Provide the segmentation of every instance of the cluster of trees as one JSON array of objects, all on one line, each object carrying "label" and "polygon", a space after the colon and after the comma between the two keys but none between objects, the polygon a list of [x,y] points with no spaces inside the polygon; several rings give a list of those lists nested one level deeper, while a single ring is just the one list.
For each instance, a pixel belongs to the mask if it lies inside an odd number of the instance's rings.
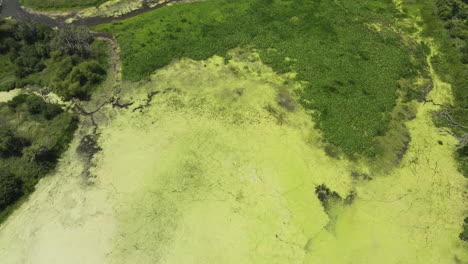
[{"label": "cluster of trees", "polygon": [[437,0],[436,3],[438,16],[445,22],[444,25],[449,34],[452,39],[456,40],[454,43],[460,51],[463,64],[468,64],[468,46],[466,41],[468,40],[468,0]]},{"label": "cluster of trees", "polygon": [[4,89],[20,88],[30,84],[35,84],[52,88],[56,92],[67,99],[74,97],[81,99],[87,99],[95,86],[105,78],[106,72],[106,61],[103,55],[104,51],[101,45],[96,44],[88,29],[80,26],[66,25],[57,30],[53,30],[48,25],[27,21],[14,22],[3,19],[0,23],[0,54],[6,55],[14,66],[14,78]]},{"label": "cluster of trees", "polygon": [[78,119],[74,114],[64,111],[60,105],[46,103],[42,97],[32,94],[22,94],[5,103],[0,103],[0,222],[5,216],[8,208],[24,195],[32,192],[39,179],[53,169],[62,153],[66,150],[78,123]]},{"label": "cluster of trees", "polygon": [[50,120],[54,119],[58,115],[64,112],[60,105],[56,104],[49,104],[44,101],[43,98],[33,94],[22,94],[13,98],[12,100],[7,102],[6,105],[15,110],[23,104],[25,105],[28,113],[32,115],[42,115],[45,119]]}]

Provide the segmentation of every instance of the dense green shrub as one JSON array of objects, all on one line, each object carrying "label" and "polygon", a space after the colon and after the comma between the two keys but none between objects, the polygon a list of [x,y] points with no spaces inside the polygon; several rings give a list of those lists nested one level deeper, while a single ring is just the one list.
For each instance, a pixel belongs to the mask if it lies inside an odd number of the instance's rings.
[{"label": "dense green shrub", "polygon": [[0,170],[0,211],[1,211],[21,197],[23,193],[22,190],[23,181],[14,175],[3,170]]},{"label": "dense green shrub", "polygon": [[100,82],[104,79],[106,72],[104,68],[96,61],[86,61],[79,64],[75,67],[72,70],[65,78],[62,82],[57,82],[54,87],[57,92],[66,98],[76,97],[82,99],[87,99],[91,93],[92,89]]},{"label": "dense green shrub", "polygon": [[43,110],[43,115],[47,120],[51,120],[53,119],[60,114],[63,113],[63,108],[56,104],[46,104],[46,106]]},{"label": "dense green shrub", "polygon": [[47,105],[41,97],[33,95],[30,95],[26,97],[25,103],[27,107],[29,113],[34,115],[35,114],[43,113]]},{"label": "dense green shrub", "polygon": [[5,127],[1,127],[0,130],[0,157],[7,158],[11,156],[20,156],[23,148],[29,145],[27,141],[27,140],[24,139],[15,135],[15,133],[9,128]]},{"label": "dense green shrub", "polygon": [[[105,57],[106,47],[96,42],[87,28],[81,26],[65,25],[54,31],[46,25],[25,20],[16,22],[11,22],[0,19],[0,56],[0,70],[2,61],[5,66],[13,69],[6,69],[4,74],[0,73],[0,79],[11,79],[4,83],[0,82],[0,90],[8,90],[15,87],[21,88],[29,84],[33,84],[55,88],[55,92],[68,98],[77,97],[84,99],[89,98],[91,91],[105,78],[107,65]],[[87,80],[78,82],[70,80],[78,78]]]}]

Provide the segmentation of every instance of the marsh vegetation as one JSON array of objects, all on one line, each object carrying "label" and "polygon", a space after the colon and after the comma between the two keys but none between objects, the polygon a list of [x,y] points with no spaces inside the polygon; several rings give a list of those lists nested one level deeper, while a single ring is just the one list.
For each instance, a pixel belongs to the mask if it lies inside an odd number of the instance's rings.
[{"label": "marsh vegetation", "polygon": [[294,72],[297,76],[296,81],[303,83],[303,89],[297,92],[301,104],[306,108],[313,111],[313,117],[329,142],[334,146],[338,146],[348,157],[354,158],[360,156],[372,157],[377,154],[375,138],[386,133],[390,119],[390,113],[395,106],[400,91],[410,100],[418,96],[418,91],[409,85],[399,89],[399,80],[406,79],[410,82],[425,66],[415,58],[421,58],[423,51],[420,47],[406,47],[398,34],[390,30],[374,31],[368,24],[374,21],[384,24],[391,23],[395,16],[399,15],[392,2],[378,1],[347,1],[343,2],[323,1],[282,1],[249,0],[245,1],[214,1],[172,6],[117,23],[99,26],[95,30],[110,32],[117,36],[122,50],[123,78],[135,81],[147,78],[153,71],[166,65],[175,58],[188,57],[196,60],[205,59],[215,54],[225,56],[227,51],[236,47],[250,48],[258,51],[263,61],[278,73]]}]

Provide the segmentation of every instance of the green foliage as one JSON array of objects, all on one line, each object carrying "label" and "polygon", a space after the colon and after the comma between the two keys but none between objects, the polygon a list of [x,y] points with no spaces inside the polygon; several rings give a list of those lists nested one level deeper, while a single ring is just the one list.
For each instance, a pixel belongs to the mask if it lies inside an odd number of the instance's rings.
[{"label": "green foliage", "polygon": [[468,241],[468,218],[467,216],[464,220],[463,231],[460,235],[460,239],[462,239],[464,241]]},{"label": "green foliage", "polygon": [[14,31],[14,35],[15,39],[24,41],[26,44],[31,45],[37,43],[45,42],[50,41],[53,35],[53,30],[45,24],[36,23],[30,20],[23,20],[15,24],[13,29]]},{"label": "green foliage", "polygon": [[33,115],[36,114],[42,113],[47,104],[45,103],[43,99],[37,96],[33,95],[30,95],[26,97],[25,102],[26,103],[28,112]]},{"label": "green foliage", "polygon": [[301,104],[315,112],[314,117],[329,142],[340,147],[350,157],[357,155],[373,156],[376,152],[374,138],[385,134],[390,117],[389,113],[395,105],[399,79],[414,76],[418,71],[416,65],[410,61],[410,50],[401,43],[399,35],[389,30],[378,32],[370,29],[367,23],[378,21],[383,24],[392,22],[397,13],[392,2],[375,0],[365,1],[308,1],[304,0],[286,1],[245,0],[241,1],[221,0],[171,6],[117,23],[97,26],[96,30],[110,32],[117,36],[122,50],[123,78],[136,81],[147,78],[155,70],[166,65],[176,58],[187,57],[197,60],[206,59],[216,54],[224,56],[228,50],[237,47],[252,48],[260,54],[262,60],[279,73],[296,72],[298,80],[304,82],[304,89],[299,92]]},{"label": "green foliage", "polygon": [[78,119],[75,115],[65,112],[59,105],[46,103],[41,97],[32,94],[28,95],[24,94],[16,97],[6,103],[0,103],[0,143],[0,220],[5,216],[1,211],[9,212],[6,207],[11,205],[23,194],[27,195],[32,192],[38,180],[53,169],[60,155],[66,150],[76,128]]},{"label": "green foliage", "polygon": [[10,173],[0,170],[0,211],[1,211],[21,197],[22,193],[22,183],[21,179]]},{"label": "green foliage", "polygon": [[[91,92],[105,77],[107,64],[105,56],[107,52],[107,46],[95,41],[87,28],[79,26],[64,26],[57,30],[53,30],[46,25],[29,21],[9,22],[0,19],[0,69],[5,69],[5,72],[0,73],[0,90],[9,90],[15,88],[21,88],[30,84],[52,87],[55,92],[67,98],[76,97],[83,99],[89,98]],[[70,81],[77,78],[87,81]]]},{"label": "green foliage", "polygon": [[0,130],[0,157],[5,158],[7,158],[13,156],[20,156],[23,148],[29,145],[30,145],[28,141],[22,138],[16,136],[14,132],[10,129],[5,127],[1,127]]},{"label": "green foliage", "polygon": [[67,55],[72,55],[76,54],[82,57],[89,57],[91,54],[91,50],[90,45],[93,40],[92,36],[87,28],[82,26],[69,25],[65,25],[59,29],[57,34],[54,38],[51,43],[51,48],[56,51],[58,51],[62,54]]},{"label": "green foliage", "polygon": [[88,99],[89,96],[93,88],[104,79],[106,72],[102,66],[96,61],[86,61],[79,64],[75,67],[72,70],[66,77],[64,81],[58,82],[55,87],[60,93],[62,95],[66,98],[76,97],[82,99]]},{"label": "green foliage", "polygon": [[97,6],[109,0],[19,0],[22,5],[37,9],[48,10],[54,10],[84,8],[86,7]]}]

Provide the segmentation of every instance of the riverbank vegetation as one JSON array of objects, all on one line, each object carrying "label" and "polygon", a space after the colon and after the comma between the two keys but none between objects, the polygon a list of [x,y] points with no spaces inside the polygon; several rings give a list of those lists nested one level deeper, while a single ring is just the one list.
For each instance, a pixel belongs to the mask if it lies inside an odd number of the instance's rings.
[{"label": "riverbank vegetation", "polygon": [[107,44],[94,39],[87,28],[76,26],[65,26],[57,30],[53,30],[49,26],[28,21],[15,21],[3,19],[0,23],[0,68],[5,69],[1,74],[0,91],[4,91],[16,88],[22,88],[29,85],[45,87],[67,99],[74,97],[85,100],[89,98],[92,90],[105,78],[107,65]]},{"label": "riverbank vegetation", "polygon": [[418,5],[414,6],[420,9],[425,22],[424,33],[433,38],[439,46],[439,53],[433,58],[432,62],[436,71],[444,82],[451,84],[454,97],[453,104],[445,107],[440,112],[436,113],[436,119],[437,123],[446,127],[450,127],[453,134],[460,142],[457,153],[457,156],[460,162],[460,169],[467,178],[468,176],[468,41],[468,25],[466,22],[468,18],[468,5],[460,0],[439,0],[435,1],[419,0]]},{"label": "riverbank vegetation", "polygon": [[60,105],[46,103],[42,97],[32,94],[28,95],[22,94],[8,102],[0,103],[0,218],[0,222],[7,216],[14,207],[16,201],[24,195],[31,193],[39,179],[52,170],[57,162],[61,154],[66,150],[78,123],[78,118],[74,114],[64,111]]},{"label": "riverbank vegetation", "polygon": [[55,30],[46,25],[28,21],[17,21],[2,18],[0,25],[0,92],[16,88],[28,88],[27,92],[15,97],[11,100],[0,104],[0,221],[6,218],[16,205],[18,200],[32,192],[39,179],[51,171],[71,140],[78,123],[78,117],[74,114],[64,111],[60,105],[45,102],[43,98],[30,92],[40,90],[40,94],[54,92],[66,100],[74,98],[85,100],[89,99],[92,92],[106,76],[107,60],[107,43],[95,40],[87,28],[67,25]]},{"label": "riverbank vegetation", "polygon": [[20,0],[20,4],[29,7],[36,9],[45,10],[54,10],[73,9],[89,7],[93,6],[97,6],[109,0]]},{"label": "riverbank vegetation", "polygon": [[[113,33],[118,39],[122,52],[123,78],[135,81],[147,78],[155,70],[168,64],[174,59],[185,57],[200,60],[215,55],[225,56],[227,51],[236,47],[252,48],[259,53],[262,61],[280,73],[295,72],[304,89],[298,92],[300,102],[304,107],[312,111],[318,127],[322,130],[332,149],[337,147],[349,157],[354,158],[358,156],[373,157],[377,154],[376,137],[384,135],[388,129],[390,114],[396,103],[399,86],[398,81],[404,79],[410,80],[425,66],[411,59],[411,55],[419,55],[422,51],[419,46],[410,48],[404,45],[399,35],[391,30],[374,30],[368,24],[377,21],[382,24],[391,23],[398,14],[392,1],[285,1],[253,0],[235,1],[223,0],[175,5],[120,22],[97,26],[96,30]],[[401,91],[410,97],[418,96],[417,90],[407,84]]]},{"label": "riverbank vegetation", "polygon": [[[415,14],[423,18],[423,32],[426,36],[431,37],[438,47],[438,54],[432,58],[432,64],[436,72],[443,81],[451,85],[454,98],[453,103],[449,105],[441,105],[442,109],[436,112],[434,116],[435,122],[438,126],[450,128],[446,131],[459,141],[456,151],[456,157],[459,163],[459,170],[468,178],[468,41],[468,26],[467,22],[468,16],[468,6],[465,1],[459,0],[417,0],[417,1],[405,3],[404,8],[405,13],[410,16]],[[464,221],[464,231],[459,235],[462,240],[468,241],[468,216]]]}]

